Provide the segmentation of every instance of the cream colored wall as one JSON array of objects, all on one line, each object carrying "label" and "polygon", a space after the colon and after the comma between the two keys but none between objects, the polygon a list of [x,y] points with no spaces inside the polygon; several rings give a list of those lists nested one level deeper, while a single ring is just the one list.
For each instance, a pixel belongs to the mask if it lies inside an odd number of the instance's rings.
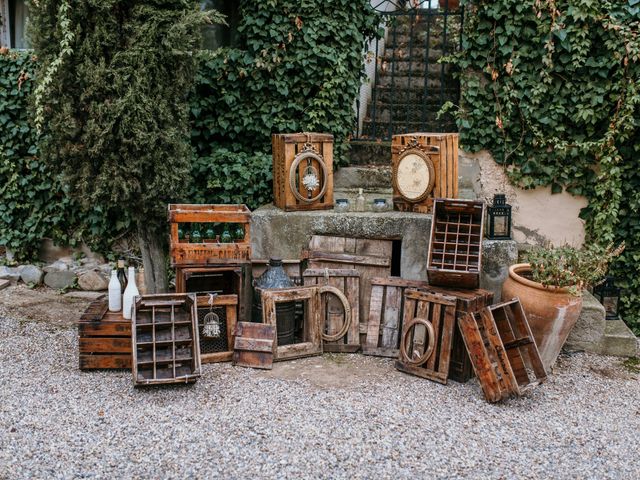
[{"label": "cream colored wall", "polygon": [[537,245],[550,242],[557,246],[565,244],[579,246],[583,244],[585,236],[584,223],[579,217],[580,210],[588,204],[586,198],[574,196],[568,193],[552,194],[550,187],[541,187],[529,190],[524,190],[513,186],[509,181],[502,166],[498,165],[486,150],[475,154],[460,152],[461,173],[472,177],[472,187],[476,197],[491,204],[494,193],[506,193],[508,203],[512,205],[513,231],[513,238],[519,243]]}]

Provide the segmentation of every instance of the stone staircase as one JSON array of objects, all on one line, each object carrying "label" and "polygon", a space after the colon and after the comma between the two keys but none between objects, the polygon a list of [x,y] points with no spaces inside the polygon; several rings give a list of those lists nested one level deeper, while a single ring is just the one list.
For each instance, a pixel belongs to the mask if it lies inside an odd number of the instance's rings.
[{"label": "stone staircase", "polygon": [[456,131],[456,126],[452,116],[444,116],[438,120],[437,113],[445,102],[450,101],[457,103],[459,93],[458,82],[454,77],[454,72],[451,65],[437,63],[442,56],[458,51],[461,20],[456,14],[447,17],[447,33],[444,27],[444,16],[422,15],[398,15],[388,29],[384,53],[376,59],[378,67],[366,116],[363,120],[361,137],[373,139],[389,139],[391,135],[413,131]]}]

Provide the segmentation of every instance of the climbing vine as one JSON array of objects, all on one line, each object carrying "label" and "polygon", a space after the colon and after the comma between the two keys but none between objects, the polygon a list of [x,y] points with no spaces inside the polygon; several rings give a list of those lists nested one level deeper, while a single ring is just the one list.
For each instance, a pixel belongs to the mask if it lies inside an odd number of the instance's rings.
[{"label": "climbing vine", "polygon": [[640,152],[640,0],[611,1],[591,0],[470,0],[466,2],[467,9],[463,53],[449,60],[461,66],[462,102],[457,114],[462,144],[469,150],[489,149],[517,185],[527,188],[550,185],[554,194],[565,189],[571,193],[586,196],[589,203],[580,215],[586,220],[588,241],[603,244],[626,242],[626,249],[611,269],[625,289],[622,305],[625,321],[640,332],[640,182],[640,173],[637,167]]}]

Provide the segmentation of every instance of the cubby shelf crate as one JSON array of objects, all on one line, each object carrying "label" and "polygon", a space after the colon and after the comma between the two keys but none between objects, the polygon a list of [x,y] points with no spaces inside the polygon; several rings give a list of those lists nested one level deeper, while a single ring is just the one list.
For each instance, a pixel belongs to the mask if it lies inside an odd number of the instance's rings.
[{"label": "cubby shelf crate", "polygon": [[439,198],[434,200],[434,204],[427,269],[428,280],[431,285],[449,287],[475,289],[479,287],[479,280],[481,265],[482,243],[484,220],[484,203],[480,201],[445,199]]},{"label": "cubby shelf crate", "polygon": [[[172,266],[213,263],[218,261],[222,263],[232,261],[249,260],[251,256],[250,223],[251,212],[245,204],[230,205],[208,204],[170,204],[168,208],[168,218],[170,225],[170,249]],[[179,239],[178,231],[180,223],[227,223],[240,224],[244,230],[244,238],[230,243],[217,243],[214,239],[193,244]]]},{"label": "cubby shelf crate", "polygon": [[194,294],[157,294],[136,297],[132,318],[133,380],[135,386],[162,384],[195,382],[201,374],[201,364],[197,315],[196,298]]}]

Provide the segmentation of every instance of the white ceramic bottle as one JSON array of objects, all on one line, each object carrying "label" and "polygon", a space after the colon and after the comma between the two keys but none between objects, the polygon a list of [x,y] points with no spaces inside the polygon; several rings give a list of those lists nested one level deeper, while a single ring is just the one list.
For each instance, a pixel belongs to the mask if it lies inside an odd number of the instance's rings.
[{"label": "white ceramic bottle", "polygon": [[123,306],[123,310],[122,314],[125,319],[132,319],[133,302],[135,297],[139,295],[139,292],[136,284],[135,277],[135,268],[130,266],[128,269],[128,283],[124,293],[122,302]]},{"label": "white ceramic bottle", "polygon": [[122,307],[122,300],[121,285],[117,275],[117,270],[112,270],[111,277],[108,286],[108,301],[109,311],[116,312],[120,311]]},{"label": "white ceramic bottle", "polygon": [[364,212],[365,210],[365,198],[363,194],[363,189],[359,187],[359,192],[357,197],[356,198],[355,207],[355,211],[358,212]]}]

